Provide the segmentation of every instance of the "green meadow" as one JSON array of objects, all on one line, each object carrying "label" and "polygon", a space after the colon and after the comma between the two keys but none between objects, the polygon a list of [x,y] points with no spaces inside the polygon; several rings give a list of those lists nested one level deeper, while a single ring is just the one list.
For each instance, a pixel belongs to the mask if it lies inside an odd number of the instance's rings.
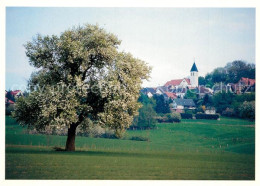
[{"label": "green meadow", "polygon": [[[11,117],[6,117],[6,179],[99,179],[112,180],[116,179],[147,180],[159,179],[176,180],[255,180],[255,123],[245,120],[221,117],[221,121],[205,120],[182,120],[181,123],[169,123],[157,124],[156,129],[150,130],[143,130],[127,131],[123,139],[114,139],[83,137],[77,136],[76,141],[76,152],[66,152],[53,150],[54,146],[65,147],[66,136],[44,135],[28,134],[26,128],[22,128]],[[130,139],[136,137],[145,137],[149,141],[135,141]]]}]

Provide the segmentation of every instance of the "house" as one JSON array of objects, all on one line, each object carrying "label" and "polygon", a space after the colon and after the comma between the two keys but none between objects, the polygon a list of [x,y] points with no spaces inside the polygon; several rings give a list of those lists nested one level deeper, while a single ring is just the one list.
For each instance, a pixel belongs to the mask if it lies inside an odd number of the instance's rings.
[{"label": "house", "polygon": [[255,83],[255,79],[251,79],[242,77],[239,81],[238,84],[245,86],[253,86]]},{"label": "house", "polygon": [[161,87],[158,87],[154,90],[156,90],[156,94],[159,95],[163,95],[164,91]]},{"label": "house", "polygon": [[175,93],[169,92],[164,92],[163,95],[165,99],[172,99],[172,100],[177,98],[177,95]]},{"label": "house", "polygon": [[141,92],[146,95],[150,98],[153,97],[154,94],[156,94],[156,90],[153,88],[145,88],[141,89]]},{"label": "house", "polygon": [[8,99],[9,98],[5,98],[5,104],[14,104],[14,102],[13,101]]},{"label": "house", "polygon": [[213,90],[204,86],[199,86],[197,89],[197,93],[199,96],[199,98],[203,98],[206,94],[211,95],[213,95]]},{"label": "house", "polygon": [[238,94],[245,93],[254,92],[255,90],[255,79],[251,79],[242,77],[239,81],[238,84],[237,82],[239,88],[237,92]]},{"label": "house", "polygon": [[23,94],[21,90],[14,90],[16,91],[11,91],[11,93],[14,97],[18,97],[23,96]]},{"label": "house", "polygon": [[177,79],[166,82],[167,83],[163,86],[167,87],[169,90],[172,90],[180,88],[185,88],[189,86],[191,86],[190,79],[186,78],[182,78],[184,79]]},{"label": "house", "polygon": [[228,91],[233,92],[237,94],[247,93],[254,92],[255,92],[255,79],[251,79],[242,77],[237,83],[228,83],[227,86]]},{"label": "house", "polygon": [[186,109],[195,109],[196,107],[196,106],[193,100],[191,99],[182,99],[178,98],[173,100],[173,104],[171,105],[173,105],[173,109],[181,110]]},{"label": "house", "polygon": [[180,88],[172,90],[173,94],[174,92],[178,98],[184,98],[185,95],[187,91],[187,88]]},{"label": "house", "polygon": [[[169,95],[171,94],[165,94],[166,91],[167,93],[167,88],[162,86],[158,86],[160,87],[152,88],[143,88],[141,91],[142,93],[146,95],[150,98],[154,96],[153,95],[157,94],[158,95],[162,95],[166,98],[168,99],[168,95]],[[175,98],[174,97],[173,95],[169,96],[171,97]]]},{"label": "house", "polygon": [[214,107],[207,107],[205,111],[205,114],[216,114],[216,111]]}]

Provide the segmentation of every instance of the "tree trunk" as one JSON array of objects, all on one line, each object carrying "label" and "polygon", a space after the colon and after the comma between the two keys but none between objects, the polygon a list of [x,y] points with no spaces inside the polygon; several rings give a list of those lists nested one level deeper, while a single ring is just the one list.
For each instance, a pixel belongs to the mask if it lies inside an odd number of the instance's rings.
[{"label": "tree trunk", "polygon": [[76,131],[77,125],[73,124],[72,124],[68,130],[68,134],[66,144],[66,149],[64,150],[69,151],[75,151],[75,141]]}]

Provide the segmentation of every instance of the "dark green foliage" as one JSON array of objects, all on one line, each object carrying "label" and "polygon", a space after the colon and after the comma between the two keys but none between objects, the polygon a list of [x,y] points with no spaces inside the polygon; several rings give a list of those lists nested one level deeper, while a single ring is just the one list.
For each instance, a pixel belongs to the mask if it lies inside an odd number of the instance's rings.
[{"label": "dark green foliage", "polygon": [[239,117],[243,118],[254,119],[255,111],[252,105],[247,107],[250,111],[251,112],[247,111],[244,112],[244,109],[241,108],[244,102],[253,102],[255,99],[255,93],[245,94],[238,95],[227,92],[229,93],[221,92],[223,93],[218,93],[213,96],[213,104],[216,109],[217,112],[223,115],[231,117]]},{"label": "dark green foliage", "polygon": [[149,141],[149,138],[141,136],[133,136],[129,139],[131,140],[140,141]]},{"label": "dark green foliage", "polygon": [[[255,79],[255,66],[254,64],[250,64],[240,60],[236,60],[231,63],[226,63],[228,64],[224,67],[220,67],[213,70],[213,72],[209,73],[205,76],[205,83],[209,85],[213,85],[213,84],[221,82],[228,83],[236,83],[243,77],[253,79]],[[203,81],[203,79],[200,80]]]},{"label": "dark green foliage", "polygon": [[228,81],[232,83],[236,83],[242,78],[240,77],[245,77],[253,79],[255,79],[255,65],[253,64],[249,64],[243,61],[237,60],[235,62],[234,60],[231,64],[227,64],[225,68],[227,69],[228,76],[227,81]]},{"label": "dark green foliage", "polygon": [[142,103],[144,105],[151,104],[154,108],[156,104],[156,101],[152,98],[150,98],[146,95],[141,92],[140,95],[139,99],[138,97],[138,102]]},{"label": "dark green foliage", "polygon": [[8,115],[12,115],[11,114],[14,110],[14,104],[9,104],[6,108],[6,113],[4,114]]},{"label": "dark green foliage", "polygon": [[184,99],[192,99],[197,106],[198,104],[199,98],[197,93],[196,93],[192,90],[187,90],[187,92],[185,96],[184,95]]},{"label": "dark green foliage", "polygon": [[188,114],[196,114],[197,113],[197,109],[184,109],[185,113]]},{"label": "dark green foliage", "polygon": [[168,118],[167,120],[167,117],[163,116],[157,116],[156,119],[158,123],[162,123],[167,122]]},{"label": "dark green foliage", "polygon": [[232,117],[236,116],[236,113],[234,109],[232,108],[225,108],[227,109],[223,111],[222,114],[223,116]]},{"label": "dark green foliage", "polygon": [[192,114],[184,113],[179,114],[181,115],[181,119],[192,119],[193,115]]},{"label": "dark green foliage", "polygon": [[242,118],[246,118],[252,120],[256,119],[255,118],[255,101],[247,102],[246,100],[239,108],[239,116]]},{"label": "dark green foliage", "polygon": [[234,97],[234,101],[240,102],[249,101],[254,101],[255,99],[255,93],[251,93],[247,94],[243,94],[237,95]]},{"label": "dark green foliage", "polygon": [[168,122],[180,122],[181,120],[181,115],[178,113],[168,113],[167,115],[166,113],[167,121]]},{"label": "dark green foliage", "polygon": [[223,93],[218,92],[220,93],[215,94],[213,98],[213,102],[214,106],[215,107],[217,112],[220,113],[222,113],[225,109],[226,111],[226,108],[230,107],[230,106],[233,102],[233,100],[235,96],[235,95],[229,92],[228,93],[222,92]]},{"label": "dark green foliage", "polygon": [[170,111],[169,102],[166,100],[165,100],[163,95],[156,95],[156,93],[153,97],[156,103],[155,108],[156,113],[161,113],[165,114],[166,113],[170,113]]},{"label": "dark green foliage", "polygon": [[211,98],[208,94],[204,94],[206,95],[204,96],[202,101],[202,105],[205,105],[206,107],[211,106],[213,102],[212,97]]},{"label": "dark green foliage", "polygon": [[12,101],[15,102],[15,98],[14,95],[11,94],[12,91],[10,89],[6,94],[6,96],[5,96],[7,99]]},{"label": "dark green foliage", "polygon": [[217,114],[197,114],[195,115],[196,119],[210,119],[215,120],[219,119],[219,115]]},{"label": "dark green foliage", "polygon": [[166,123],[179,122],[181,121],[181,117],[179,113],[175,113],[175,112],[173,113],[168,113],[164,115],[160,116],[159,116],[155,119],[157,119],[157,122],[162,123]]},{"label": "dark green foliage", "polygon": [[144,104],[139,110],[139,115],[134,118],[132,126],[129,128],[144,129],[149,129],[154,128],[156,123],[156,119],[155,118],[156,114],[151,104]]},{"label": "dark green foliage", "polygon": [[199,85],[206,85],[206,81],[204,77],[200,76],[199,75],[198,82],[199,80]]}]

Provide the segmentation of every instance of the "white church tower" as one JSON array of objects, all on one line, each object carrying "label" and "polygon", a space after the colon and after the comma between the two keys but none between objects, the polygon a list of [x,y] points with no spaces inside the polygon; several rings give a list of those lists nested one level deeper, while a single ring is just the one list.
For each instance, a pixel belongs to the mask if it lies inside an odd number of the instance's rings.
[{"label": "white church tower", "polygon": [[196,66],[195,61],[194,61],[193,65],[190,71],[191,75],[190,73],[190,82],[192,87],[198,87],[198,70]]}]

